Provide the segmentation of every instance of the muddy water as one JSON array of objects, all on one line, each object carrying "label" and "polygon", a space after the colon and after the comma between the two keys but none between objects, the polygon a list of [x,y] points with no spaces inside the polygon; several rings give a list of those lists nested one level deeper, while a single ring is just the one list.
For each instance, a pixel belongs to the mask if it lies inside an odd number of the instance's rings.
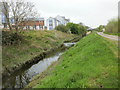
[{"label": "muddy water", "polygon": [[36,64],[34,64],[31,66],[27,65],[29,66],[26,66],[26,68],[23,68],[17,72],[8,77],[6,77],[3,79],[3,83],[2,84],[3,88],[23,88],[32,80],[33,76],[37,76],[36,75],[41,73],[47,69],[52,63],[58,60],[58,59],[67,49],[67,48],[71,47],[77,43],[64,43],[64,44],[66,48],[66,49],[62,50],[61,49],[53,53],[44,59],[40,61]]}]

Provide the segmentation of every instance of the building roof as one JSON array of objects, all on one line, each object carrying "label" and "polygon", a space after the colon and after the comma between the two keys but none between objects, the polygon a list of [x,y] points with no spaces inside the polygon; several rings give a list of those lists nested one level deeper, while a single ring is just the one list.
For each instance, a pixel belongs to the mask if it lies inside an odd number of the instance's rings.
[{"label": "building roof", "polygon": [[57,14],[56,19],[60,18],[67,21],[70,21],[70,19],[66,19],[65,16],[62,16],[58,15]]},{"label": "building roof", "polygon": [[44,21],[44,18],[28,18],[25,20],[34,21]]},{"label": "building roof", "polygon": [[61,22],[61,20],[68,21],[69,23],[70,19],[66,19],[65,16],[62,16],[58,15],[54,18],[55,17],[50,17],[46,20],[52,19],[57,20],[55,21]]}]

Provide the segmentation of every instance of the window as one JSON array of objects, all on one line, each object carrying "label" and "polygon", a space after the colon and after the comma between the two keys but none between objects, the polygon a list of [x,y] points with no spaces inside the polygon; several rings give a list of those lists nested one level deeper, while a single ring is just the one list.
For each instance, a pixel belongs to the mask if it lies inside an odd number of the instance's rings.
[{"label": "window", "polygon": [[39,29],[43,29],[43,26],[39,24]]},{"label": "window", "polygon": [[30,29],[30,26],[28,26],[28,29]]},{"label": "window", "polygon": [[52,22],[52,20],[49,20],[49,22]]},{"label": "window", "polygon": [[49,30],[52,30],[53,28],[54,27],[49,27]]},{"label": "window", "polygon": [[49,24],[49,26],[53,26],[53,24]]},{"label": "window", "polygon": [[36,25],[34,25],[35,30],[36,29]]}]

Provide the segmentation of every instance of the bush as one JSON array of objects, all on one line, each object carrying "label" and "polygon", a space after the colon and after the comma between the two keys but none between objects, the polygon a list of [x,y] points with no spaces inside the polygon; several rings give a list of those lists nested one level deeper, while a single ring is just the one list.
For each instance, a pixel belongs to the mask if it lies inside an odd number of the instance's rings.
[{"label": "bush", "polygon": [[68,33],[76,34],[84,36],[85,34],[86,36],[86,31],[88,28],[89,27],[85,26],[82,24],[68,23],[66,26],[62,25],[60,25],[55,28],[56,30]]},{"label": "bush", "polygon": [[96,27],[96,31],[101,32],[102,32],[105,27],[104,25],[100,25],[97,29]]},{"label": "bush", "polygon": [[78,28],[79,30],[78,25],[79,24],[69,23],[68,23],[66,27],[70,29],[68,30],[70,30],[72,34],[78,34]]},{"label": "bush", "polygon": [[80,25],[78,26],[79,30],[78,28],[78,34],[81,34],[82,36],[86,35],[86,33],[87,27],[82,25]]},{"label": "bush", "polygon": [[68,30],[70,30],[72,34],[76,34],[81,35],[79,34],[84,35],[86,34],[86,30],[87,30],[86,26],[85,26],[81,24],[68,23],[66,27],[70,29]]},{"label": "bush", "polygon": [[112,21],[111,19],[105,28],[105,32],[110,33],[118,33],[118,20],[116,19],[112,19]]},{"label": "bush", "polygon": [[66,32],[66,34],[69,30],[66,26],[62,25],[59,25],[54,28],[59,31]]},{"label": "bush", "polygon": [[20,44],[25,41],[26,40],[24,40],[22,35],[14,32],[2,31],[2,45],[15,45]]}]

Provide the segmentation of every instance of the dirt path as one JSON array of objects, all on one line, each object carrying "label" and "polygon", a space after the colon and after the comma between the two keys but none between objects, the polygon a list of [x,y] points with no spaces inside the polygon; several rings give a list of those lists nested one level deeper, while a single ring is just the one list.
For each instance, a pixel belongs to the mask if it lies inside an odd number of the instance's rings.
[{"label": "dirt path", "polygon": [[96,33],[104,37],[111,39],[111,40],[120,41],[120,37],[112,35],[105,34],[102,32],[98,32]]}]

